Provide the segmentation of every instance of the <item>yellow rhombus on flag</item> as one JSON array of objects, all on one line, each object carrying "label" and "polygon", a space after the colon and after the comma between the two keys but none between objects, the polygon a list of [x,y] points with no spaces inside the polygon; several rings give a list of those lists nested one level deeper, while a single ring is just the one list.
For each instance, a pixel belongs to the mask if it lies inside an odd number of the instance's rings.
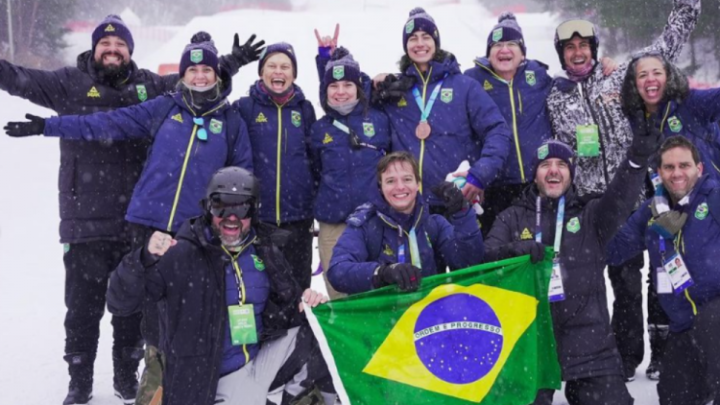
[{"label": "yellow rhombus on flag", "polygon": [[[482,401],[493,385],[515,344],[535,319],[538,302],[536,298],[524,294],[485,285],[478,284],[467,287],[456,285],[442,285],[432,290],[425,298],[411,306],[402,316],[364,369],[364,373],[477,403]],[[452,307],[459,303],[465,306],[477,307],[477,314],[452,313]],[[446,362],[437,358],[455,356]]]}]

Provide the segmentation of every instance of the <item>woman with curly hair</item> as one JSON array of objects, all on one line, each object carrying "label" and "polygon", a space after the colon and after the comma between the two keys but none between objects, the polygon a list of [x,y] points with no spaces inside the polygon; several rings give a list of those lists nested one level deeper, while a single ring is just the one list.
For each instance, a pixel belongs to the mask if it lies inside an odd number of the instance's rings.
[{"label": "woman with curly hair", "polygon": [[634,111],[642,109],[647,114],[655,114],[659,117],[660,128],[664,138],[680,134],[690,139],[700,151],[703,164],[710,175],[720,179],[720,128],[717,123],[720,119],[720,88],[700,90],[689,88],[688,81],[680,69],[658,52],[648,52],[633,57],[627,72],[622,89],[622,105],[624,113],[631,116]]}]

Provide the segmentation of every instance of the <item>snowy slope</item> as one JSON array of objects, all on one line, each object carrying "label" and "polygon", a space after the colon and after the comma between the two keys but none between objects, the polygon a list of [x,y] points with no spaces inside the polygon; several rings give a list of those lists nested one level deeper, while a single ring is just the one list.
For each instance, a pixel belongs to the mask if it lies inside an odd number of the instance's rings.
[{"label": "snowy slope", "polygon": [[[63,359],[64,320],[62,246],[58,243],[57,170],[59,161],[57,141],[43,138],[12,139],[0,134],[0,273],[0,323],[3,331],[0,335],[0,404],[60,404],[66,392],[68,379]],[[336,22],[341,23],[340,44],[349,48],[364,70],[372,76],[377,73],[396,71],[396,62],[402,54],[401,32],[409,9],[418,4],[424,4],[439,26],[443,47],[454,53],[464,68],[470,67],[473,59],[485,52],[487,34],[496,20],[486,9],[468,0],[456,4],[432,6],[443,1],[394,1],[391,8],[382,0],[334,0],[308,3],[306,11],[294,13],[258,10],[234,11],[210,17],[197,18],[179,30],[177,35],[151,55],[137,62],[142,67],[156,69],[160,63],[177,63],[182,49],[197,30],[205,30],[211,33],[222,53],[230,52],[233,34],[238,31],[243,41],[253,32],[268,42],[288,41],[295,45],[299,66],[299,83],[316,106],[316,113],[322,114],[317,98],[318,88],[314,58],[317,51],[313,28],[330,35]],[[551,14],[526,14],[517,16],[526,38],[530,58],[538,59],[550,65],[553,73],[560,68],[552,43],[553,29],[557,23]],[[110,358],[112,329],[106,316],[102,326],[100,347],[96,364],[94,405],[119,404],[112,394],[112,368]],[[47,116],[53,114],[0,91],[0,123],[22,119],[26,112]],[[628,384],[638,405],[657,404],[654,385],[638,373],[638,381]],[[232,100],[246,94],[249,86],[257,77],[257,64],[251,64],[235,76]],[[556,403],[565,403],[559,394]],[[321,281],[317,276],[314,281],[321,285]]]}]

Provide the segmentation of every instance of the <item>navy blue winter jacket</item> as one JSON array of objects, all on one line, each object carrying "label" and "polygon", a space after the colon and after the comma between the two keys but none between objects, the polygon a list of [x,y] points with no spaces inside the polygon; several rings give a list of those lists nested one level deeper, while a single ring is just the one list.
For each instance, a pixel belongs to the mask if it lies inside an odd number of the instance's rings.
[{"label": "navy blue winter jacket", "polygon": [[[344,116],[329,108],[325,116],[313,124],[311,135],[311,149],[315,167],[320,173],[319,189],[315,203],[315,219],[328,223],[343,223],[355,208],[368,201],[372,190],[377,188],[376,166],[384,154],[390,150],[390,126],[388,118],[382,111],[370,107],[365,114],[365,105],[359,103],[349,115]],[[349,127],[351,132],[350,136],[332,124],[336,120]],[[353,135],[356,139],[355,147],[352,140]]]},{"label": "navy blue winter jacket", "polygon": [[309,219],[313,217],[313,201],[316,188],[309,151],[311,126],[316,120],[312,104],[306,100],[300,87],[294,84],[294,96],[283,105],[277,105],[266,92],[259,88],[259,81],[250,87],[250,96],[241,98],[233,104],[240,112],[248,127],[255,171],[260,183],[260,202],[259,217],[261,221],[278,224]]},{"label": "navy blue winter jacket", "polygon": [[468,267],[482,262],[484,254],[484,247],[482,235],[474,213],[471,209],[459,212],[451,217],[450,222],[441,215],[429,214],[429,208],[423,201],[423,197],[418,193],[415,209],[412,215],[402,214],[391,208],[376,189],[370,202],[359,207],[347,220],[347,227],[335,245],[328,274],[328,278],[333,287],[340,292],[353,294],[373,289],[372,279],[374,272],[380,265],[398,263],[398,249],[401,244],[406,245],[407,263],[411,262],[410,251],[408,247],[408,232],[414,226],[416,231],[419,251],[421,258],[423,276],[437,275],[436,255],[440,255],[452,270]]},{"label": "navy blue winter jacket", "polygon": [[512,81],[508,82],[494,72],[487,57],[476,58],[474,67],[465,71],[464,74],[471,77],[479,82],[490,97],[495,101],[512,133],[512,145],[501,174],[494,184],[500,186],[505,185],[524,184],[532,181],[532,158],[534,154],[544,141],[552,137],[552,130],[546,103],[546,99],[552,87],[552,79],[547,73],[548,66],[536,60],[528,60],[520,65]]},{"label": "navy blue winter jacket", "polygon": [[[417,87],[424,101],[428,100],[436,85],[442,80],[442,86],[428,118],[433,133],[424,141],[416,137],[415,130],[421,119],[421,112],[410,89],[399,102],[382,104],[392,124],[392,147],[394,151],[410,151],[419,161],[423,187],[429,188],[443,182],[448,173],[455,172],[462,161],[467,159],[471,164],[470,173],[486,188],[492,184],[500,175],[510,148],[510,132],[497,106],[478,82],[462,74],[453,55],[441,62],[431,61],[427,79],[414,66],[410,66],[403,74],[415,78]],[[425,193],[431,205],[442,205],[442,201],[430,193]]]},{"label": "navy blue winter jacket", "polygon": [[673,101],[665,103],[658,107],[658,113],[662,115],[661,128],[664,138],[676,135],[681,135],[689,138],[699,150],[706,174],[710,175],[720,181],[720,128],[717,123],[720,119],[720,88],[703,90],[691,90],[687,98],[680,103]]},{"label": "navy blue winter jacket", "polygon": [[[237,166],[252,170],[251,152],[246,128],[237,111],[231,108],[226,98],[231,89],[229,76],[219,101],[202,111],[195,110],[185,92],[179,92],[138,105],[109,112],[104,112],[83,116],[52,117],[46,121],[45,136],[60,136],[64,139],[87,141],[137,139],[154,137],[145,167],[133,193],[126,217],[127,221],[175,233],[184,220],[202,214],[200,202],[204,195],[207,184],[215,171],[226,166]],[[234,120],[237,133],[228,135],[229,120]],[[158,129],[153,133],[153,124],[158,117],[164,119]],[[200,128],[205,128],[207,140],[201,140]],[[202,117],[203,122],[200,126],[193,121]]]},{"label": "navy blue winter jacket", "polygon": [[[109,142],[78,142],[60,139],[59,193],[60,239],[61,243],[79,243],[99,240],[128,241],[130,235],[124,218],[131,194],[142,170],[150,143],[147,139],[133,139]],[[103,77],[93,66],[93,52],[89,50],[78,55],[76,67],[66,67],[52,71],[29,69],[0,60],[0,88],[12,95],[24,98],[35,104],[51,109],[61,115],[81,115],[130,106],[152,99],[174,89],[179,79],[177,74],[160,76],[148,70],[140,69],[131,60],[127,78],[116,82]],[[220,57],[221,69],[234,75],[240,69],[233,57]]]},{"label": "navy blue winter jacket", "polygon": [[[681,231],[673,240],[665,239],[666,259],[674,255],[677,246],[695,284],[687,289],[687,293],[675,294],[658,294],[660,304],[670,320],[670,329],[676,333],[689,329],[692,325],[696,311],[702,311],[705,303],[720,296],[720,274],[717,263],[720,256],[720,184],[711,176],[703,175],[690,193],[689,204],[682,206],[677,205],[671,209],[687,213],[687,220]],[[609,264],[618,265],[647,249],[650,260],[650,268],[654,270],[663,265],[659,245],[660,235],[648,227],[653,222],[650,204],[652,200],[648,200],[632,215],[608,247]],[[657,281],[657,271],[651,271],[652,280]]]},{"label": "navy blue winter jacket", "polygon": [[[168,250],[157,264],[147,269],[142,266],[140,248],[125,257],[116,271],[111,274],[107,296],[108,309],[114,314],[124,317],[142,310],[146,299],[158,302],[161,336],[160,348],[165,355],[166,363],[163,372],[163,405],[211,405],[215,403],[215,396],[223,362],[225,339],[229,331],[226,295],[226,270],[231,258],[221,248],[216,238],[209,238],[209,226],[202,216],[185,222],[176,236],[177,244]],[[287,329],[302,325],[305,321],[304,314],[299,313],[298,308],[302,291],[293,278],[291,268],[280,251],[271,241],[274,229],[262,224],[256,228],[258,239],[252,244],[256,254],[264,266],[267,279],[256,284],[246,284],[248,297],[263,303],[261,344],[285,334]],[[259,271],[261,267],[252,259],[252,266]],[[266,290],[269,279],[269,295]]]}]

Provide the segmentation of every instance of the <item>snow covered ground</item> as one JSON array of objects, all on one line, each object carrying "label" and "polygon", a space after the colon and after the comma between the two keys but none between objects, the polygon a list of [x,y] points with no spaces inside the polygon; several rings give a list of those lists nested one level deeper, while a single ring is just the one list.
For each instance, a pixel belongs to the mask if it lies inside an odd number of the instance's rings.
[{"label": "snow covered ground", "polygon": [[[62,247],[58,242],[57,173],[59,161],[58,141],[37,137],[26,139],[12,139],[0,134],[0,271],[0,388],[0,404],[59,404],[66,394],[68,378],[65,364],[62,360],[64,340],[64,270],[62,262]],[[260,10],[234,11],[210,17],[197,18],[180,29],[174,38],[137,63],[142,67],[154,69],[161,63],[178,63],[180,53],[195,31],[205,30],[211,33],[222,54],[230,51],[233,34],[238,31],[243,42],[252,32],[269,42],[287,41],[294,45],[299,63],[299,83],[304,89],[307,97],[314,101],[318,115],[322,114],[317,98],[318,84],[314,62],[316,45],[313,28],[330,35],[336,22],[341,24],[340,44],[349,48],[368,74],[396,71],[396,63],[402,53],[401,32],[409,10],[419,4],[425,4],[427,10],[435,19],[440,31],[443,48],[455,53],[463,68],[469,68],[474,57],[484,54],[488,32],[497,20],[484,8],[471,0],[464,0],[453,4],[439,5],[442,1],[393,1],[389,7],[382,0],[309,1],[305,11],[292,13]],[[555,73],[560,67],[552,43],[553,30],[557,22],[551,14],[522,14],[517,17],[524,30],[529,57],[546,62]],[[112,394],[111,335],[109,317],[105,317],[102,324],[100,347],[95,368],[94,405],[120,404]],[[0,124],[23,119],[25,112],[48,117],[52,112],[0,92]],[[639,369],[637,380],[628,386],[638,405],[657,404],[655,385],[644,377],[647,359]],[[247,93],[247,89],[257,77],[257,66],[253,64],[241,70],[234,80],[233,100]],[[319,288],[324,288],[319,276],[313,282]],[[559,394],[555,403],[564,405],[565,399]]]}]

